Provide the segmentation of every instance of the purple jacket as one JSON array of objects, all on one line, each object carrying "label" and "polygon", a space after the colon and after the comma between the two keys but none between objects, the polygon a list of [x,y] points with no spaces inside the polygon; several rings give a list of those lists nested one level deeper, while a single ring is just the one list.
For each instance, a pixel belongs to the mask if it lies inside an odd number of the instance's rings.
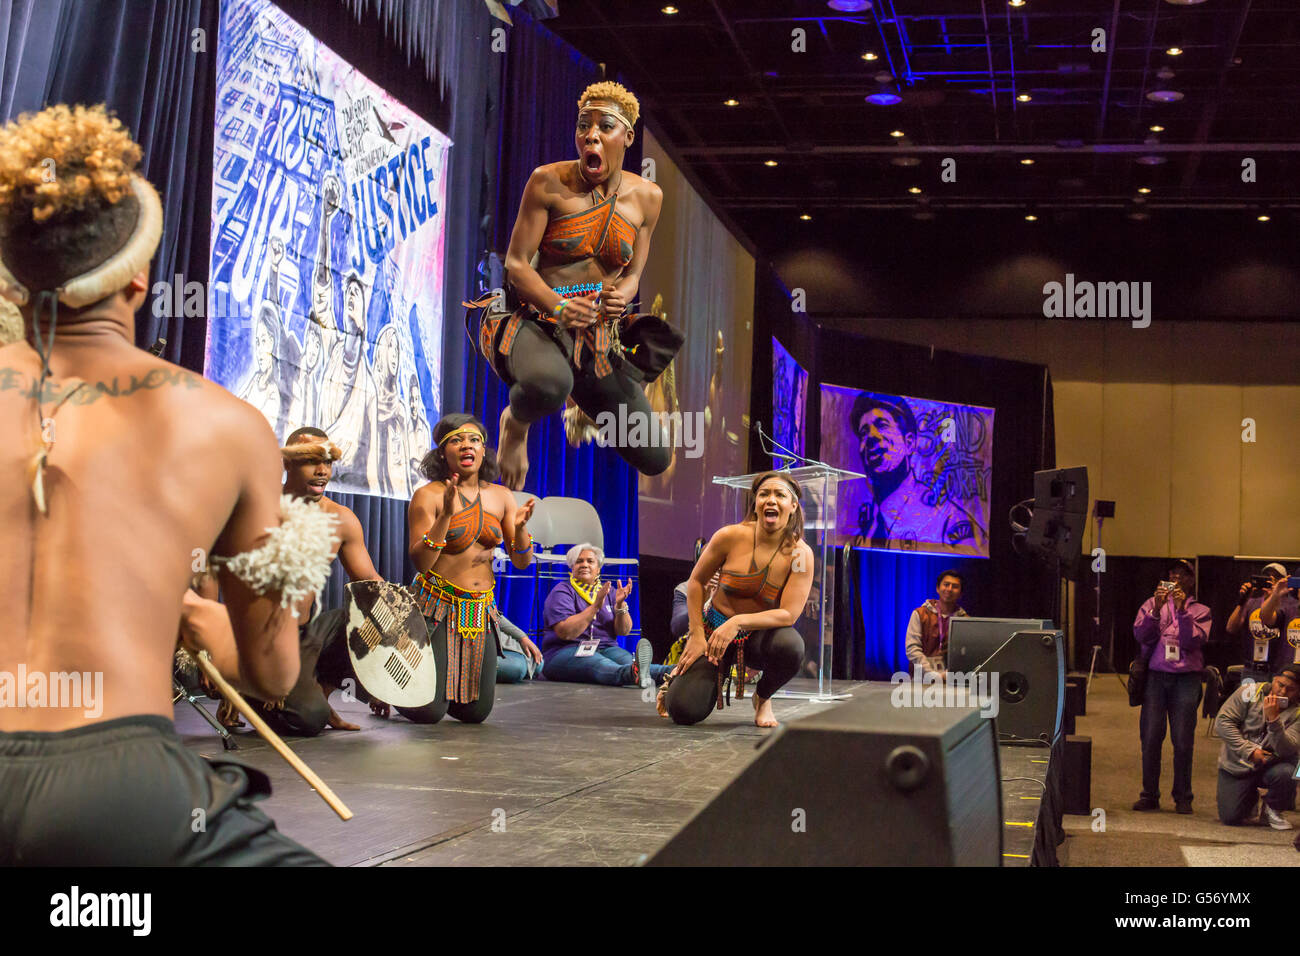
[{"label": "purple jacket", "polygon": [[[1204,666],[1202,647],[1208,637],[1211,625],[1211,612],[1206,606],[1189,597],[1182,612],[1177,612],[1173,599],[1167,599],[1157,620],[1154,610],[1154,596],[1143,604],[1134,621],[1134,635],[1146,656],[1151,670],[1172,673],[1200,672]],[[1175,644],[1181,647],[1180,661],[1174,662],[1165,660],[1165,644]]]}]

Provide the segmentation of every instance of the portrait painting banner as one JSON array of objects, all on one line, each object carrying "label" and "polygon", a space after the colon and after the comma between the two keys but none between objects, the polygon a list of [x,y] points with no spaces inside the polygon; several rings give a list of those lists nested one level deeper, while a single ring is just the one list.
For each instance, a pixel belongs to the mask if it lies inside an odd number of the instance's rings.
[{"label": "portrait painting banner", "polygon": [[836,530],[838,543],[859,547],[988,557],[994,411],[990,408],[825,385],[821,387],[821,458],[831,465],[867,475],[867,479],[843,485]]}]

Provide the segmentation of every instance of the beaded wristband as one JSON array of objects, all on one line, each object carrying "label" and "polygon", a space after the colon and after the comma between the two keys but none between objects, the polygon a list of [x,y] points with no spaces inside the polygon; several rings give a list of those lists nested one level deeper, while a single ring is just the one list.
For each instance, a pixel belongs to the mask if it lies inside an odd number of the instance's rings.
[{"label": "beaded wristband", "polygon": [[438,543],[431,541],[427,533],[422,538],[423,543],[429,548],[435,550],[445,548],[446,542],[445,538],[442,542]]},{"label": "beaded wristband", "polygon": [[529,532],[529,540],[527,546],[521,549],[515,547],[513,542],[511,548],[512,553],[522,554],[532,549],[534,542],[533,536]]}]

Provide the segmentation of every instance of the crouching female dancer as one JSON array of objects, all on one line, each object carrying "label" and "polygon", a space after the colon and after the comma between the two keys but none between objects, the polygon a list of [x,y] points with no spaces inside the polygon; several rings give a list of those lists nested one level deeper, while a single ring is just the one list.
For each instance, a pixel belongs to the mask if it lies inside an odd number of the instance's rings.
[{"label": "crouching female dancer", "polygon": [[500,650],[497,637],[498,613],[493,596],[492,551],[499,545],[507,550],[515,567],[525,570],[532,563],[532,539],[525,526],[537,499],[520,508],[505,487],[492,483],[498,474],[495,453],[487,443],[485,426],[470,414],[452,414],[440,420],[433,431],[435,446],[424,459],[421,470],[431,482],[414,492],[408,511],[411,558],[418,571],[413,590],[427,620],[439,675],[440,691],[434,702],[421,708],[398,708],[399,712],[416,723],[434,723],[448,713],[462,722],[481,723],[491,711],[494,700],[496,663]]},{"label": "crouching female dancer", "polygon": [[[755,722],[760,728],[777,726],[769,699],[797,673],[804,656],[804,638],[793,628],[807,600],[812,582],[813,554],[804,540],[800,485],[785,473],[767,472],[757,476],[751,485],[749,511],[743,523],[726,526],[715,533],[698,560],[687,584],[690,631],[682,656],[659,698],[659,711],[679,724],[697,724],[723,703],[722,680],[735,662],[741,676],[746,665],[763,670],[753,694]],[[704,588],[717,571],[720,583],[707,610],[704,606]],[[745,692],[742,676],[739,696]]]}]

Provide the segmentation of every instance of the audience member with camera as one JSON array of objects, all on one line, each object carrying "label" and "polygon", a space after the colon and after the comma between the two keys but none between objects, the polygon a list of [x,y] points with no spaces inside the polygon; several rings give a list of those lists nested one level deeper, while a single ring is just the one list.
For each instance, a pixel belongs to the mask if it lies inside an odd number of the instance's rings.
[{"label": "audience member with camera", "polygon": [[1143,791],[1132,809],[1142,811],[1158,810],[1162,752],[1167,723],[1174,751],[1172,792],[1177,813],[1192,814],[1192,760],[1203,664],[1202,648],[1209,635],[1212,615],[1209,608],[1193,599],[1195,577],[1191,563],[1180,559],[1171,563],[1167,580],[1160,582],[1152,596],[1143,604],[1135,619],[1134,634],[1139,646],[1138,653],[1149,663],[1140,717]]},{"label": "audience member with camera", "polygon": [[1288,645],[1279,639],[1288,622],[1300,616],[1300,603],[1287,586],[1287,570],[1281,563],[1269,563],[1260,575],[1254,575],[1239,588],[1238,601],[1225,626],[1229,636],[1240,641],[1244,651],[1243,681],[1266,682],[1283,664],[1291,662],[1294,655],[1286,653]]},{"label": "audience member with camera", "polygon": [[1295,794],[1294,772],[1300,749],[1300,713],[1295,705],[1300,691],[1300,664],[1284,664],[1271,682],[1246,686],[1229,697],[1216,716],[1215,729],[1223,744],[1218,763],[1217,803],[1220,820],[1227,825],[1241,824],[1252,814],[1257,804],[1259,787],[1268,789],[1258,819],[1277,830],[1289,830],[1294,827],[1281,815],[1292,806]]}]

